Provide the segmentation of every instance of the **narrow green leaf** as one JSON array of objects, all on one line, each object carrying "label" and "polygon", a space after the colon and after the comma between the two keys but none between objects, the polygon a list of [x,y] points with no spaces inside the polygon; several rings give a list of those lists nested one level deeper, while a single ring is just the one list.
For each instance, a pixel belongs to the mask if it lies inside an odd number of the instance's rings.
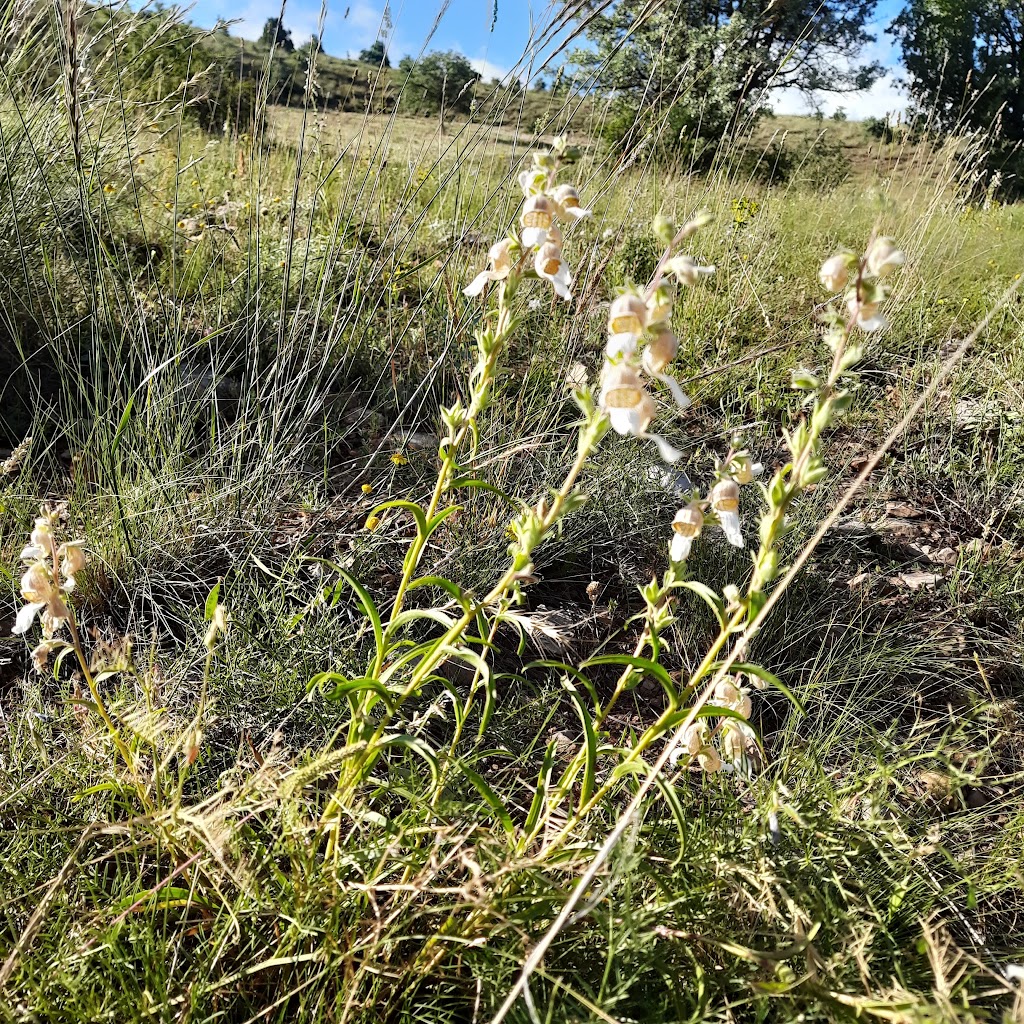
[{"label": "narrow green leaf", "polygon": [[463,762],[459,762],[458,766],[460,770],[478,791],[485,801],[491,807],[508,836],[513,839],[515,832],[515,827],[506,806],[483,778]]}]

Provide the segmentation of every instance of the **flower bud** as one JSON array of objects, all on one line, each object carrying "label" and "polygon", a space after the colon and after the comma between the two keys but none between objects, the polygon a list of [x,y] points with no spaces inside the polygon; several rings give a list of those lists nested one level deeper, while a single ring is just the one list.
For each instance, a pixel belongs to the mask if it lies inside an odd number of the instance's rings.
[{"label": "flower bud", "polygon": [[716,271],[714,265],[704,266],[698,265],[692,257],[685,255],[680,255],[669,260],[665,266],[666,272],[674,276],[679,283],[685,286],[693,286],[702,276],[709,276]]},{"label": "flower bud", "polygon": [[676,234],[676,225],[672,218],[662,214],[655,215],[653,223],[653,231],[657,239],[667,246],[671,244]]}]

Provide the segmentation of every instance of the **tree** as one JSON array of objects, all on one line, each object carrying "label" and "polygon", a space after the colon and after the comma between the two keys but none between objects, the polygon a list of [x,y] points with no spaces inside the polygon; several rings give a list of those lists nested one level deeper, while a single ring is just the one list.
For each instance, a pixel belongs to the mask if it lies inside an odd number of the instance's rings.
[{"label": "tree", "polygon": [[464,56],[454,51],[436,52],[426,54],[418,60],[404,57],[399,66],[406,76],[406,85],[403,95],[405,104],[422,110],[449,112],[454,111],[469,112],[473,98],[472,86],[482,78]]},{"label": "tree", "polygon": [[971,0],[910,0],[888,30],[900,43],[912,101],[918,109],[930,113],[940,129],[967,128],[988,128],[999,118],[1005,139],[1024,140],[1024,0]]},{"label": "tree", "polygon": [[360,62],[370,64],[376,67],[390,68],[391,64],[387,52],[385,43],[382,39],[378,39],[369,47],[360,51],[358,58]]},{"label": "tree", "polygon": [[285,28],[280,18],[269,18],[265,23],[259,40],[268,47],[275,47],[287,53],[293,52],[295,48],[290,31]]},{"label": "tree", "polygon": [[574,9],[594,48],[575,52],[573,60],[598,88],[618,100],[618,129],[627,135],[652,127],[632,123],[652,114],[670,140],[716,139],[745,116],[763,111],[772,91],[793,87],[805,92],[867,89],[884,71],[880,64],[860,62],[861,49],[874,38],[866,30],[878,0],[585,0]]}]

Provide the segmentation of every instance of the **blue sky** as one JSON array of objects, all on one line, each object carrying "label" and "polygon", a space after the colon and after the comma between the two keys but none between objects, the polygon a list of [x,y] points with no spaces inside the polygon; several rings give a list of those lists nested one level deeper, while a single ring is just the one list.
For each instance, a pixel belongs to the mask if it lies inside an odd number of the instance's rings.
[{"label": "blue sky", "polygon": [[[527,70],[530,59],[523,54],[550,23],[551,12],[545,0],[497,0],[497,15],[495,20],[493,0],[329,0],[322,29],[325,51],[338,56],[353,55],[384,33],[393,62],[406,54],[415,55],[424,49],[453,49],[465,54],[486,78]],[[247,38],[257,37],[265,20],[278,14],[281,0],[196,0],[186,16],[201,25],[210,26],[219,18],[237,21],[231,33]],[[842,105],[854,119],[902,109],[905,102],[896,85],[893,71],[867,92],[842,96],[821,95],[818,100],[827,114]],[[288,0],[284,21],[298,42],[317,30],[321,9],[320,0]],[[874,31],[879,39],[864,55],[897,70],[897,54],[883,30],[901,5],[894,0],[880,2]],[[801,113],[809,110],[805,99],[797,93],[779,94],[774,105],[779,113]],[[535,54],[534,61],[542,60],[546,54]]]}]

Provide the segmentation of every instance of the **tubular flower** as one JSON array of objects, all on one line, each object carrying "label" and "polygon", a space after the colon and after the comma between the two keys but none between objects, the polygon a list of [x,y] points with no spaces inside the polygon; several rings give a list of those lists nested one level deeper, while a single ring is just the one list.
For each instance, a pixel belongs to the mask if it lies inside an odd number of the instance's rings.
[{"label": "tubular flower", "polygon": [[856,324],[862,329],[869,332],[885,329],[888,325],[888,321],[880,312],[880,302],[863,302],[855,295],[851,295],[847,302],[847,306],[850,316],[856,319]]},{"label": "tubular flower", "polygon": [[691,286],[697,283],[701,277],[712,275],[716,269],[714,265],[702,266],[698,265],[692,257],[684,255],[679,255],[669,260],[665,266],[665,271],[674,276],[681,285]]},{"label": "tubular flower", "polygon": [[534,262],[535,270],[539,276],[551,282],[557,295],[566,300],[571,299],[570,285],[572,279],[570,271],[562,256],[561,247],[549,241],[544,243],[537,251]]},{"label": "tubular flower", "polygon": [[679,346],[678,340],[669,328],[663,326],[646,347],[643,354],[643,363],[645,370],[653,375],[660,375],[676,356]]},{"label": "tubular flower", "polygon": [[35,520],[33,529],[30,534],[29,543],[23,549],[19,557],[23,562],[30,563],[41,559],[52,558],[55,551],[55,543],[52,532],[51,520],[49,516],[40,516]]},{"label": "tubular flower", "polygon": [[674,464],[682,454],[658,434],[648,433],[647,429],[654,417],[657,410],[653,399],[644,386],[636,370],[628,364],[606,362],[603,371],[603,384],[599,399],[600,407],[607,415],[613,429],[621,435],[630,435],[654,441],[663,460]]},{"label": "tubular flower", "polygon": [[669,547],[670,560],[674,563],[685,561],[689,556],[693,542],[700,533],[703,526],[704,518],[698,502],[691,502],[678,511],[672,522],[673,535]]},{"label": "tubular flower", "polygon": [[819,271],[819,280],[828,291],[838,292],[843,290],[848,285],[852,257],[851,253],[843,251],[835,254],[823,263]]},{"label": "tubular flower", "polygon": [[739,485],[745,485],[760,477],[763,472],[763,464],[754,462],[748,454],[741,453],[733,457],[730,463],[730,470],[733,478]]},{"label": "tubular flower", "polygon": [[521,233],[523,245],[529,249],[543,244],[554,221],[555,205],[552,200],[543,195],[532,195],[527,199],[520,217],[520,223],[523,229]]},{"label": "tubular flower", "polygon": [[523,171],[518,176],[518,180],[524,194],[528,198],[533,195],[539,194],[543,192],[547,179],[547,173],[541,168],[536,166]]},{"label": "tubular flower", "polygon": [[556,212],[564,221],[575,221],[592,215],[592,210],[581,207],[579,193],[573,185],[563,184],[554,189],[552,197],[556,205]]},{"label": "tubular flower", "polygon": [[84,541],[77,540],[64,543],[58,550],[57,555],[61,557],[60,570],[65,579],[63,589],[68,592],[75,588],[75,576],[86,566],[86,558],[84,550]]},{"label": "tubular flower", "polygon": [[744,544],[741,528],[738,508],[739,500],[739,485],[731,477],[720,480],[712,489],[709,496],[710,506],[716,514],[720,525],[729,543],[736,547],[742,548]]},{"label": "tubular flower", "polygon": [[465,295],[472,297],[478,296],[489,282],[507,278],[511,272],[513,264],[513,252],[515,245],[512,239],[506,238],[492,245],[488,252],[491,268],[480,273],[473,280],[463,291]]},{"label": "tubular flower", "polygon": [[690,401],[681,388],[675,378],[664,372],[666,368],[678,352],[679,343],[676,337],[667,326],[662,324],[661,328],[644,350],[642,358],[643,367],[650,375],[665,384],[670,390],[679,409],[684,410],[689,407]]},{"label": "tubular flower", "polygon": [[738,766],[748,762],[751,752],[756,752],[756,735],[753,729],[745,723],[731,719],[723,723],[721,732],[723,750],[727,758]]},{"label": "tubular flower", "polygon": [[905,261],[905,254],[896,247],[892,239],[888,237],[880,237],[873,242],[866,253],[866,261],[867,271],[872,275],[880,278],[886,276],[893,270],[903,265]]},{"label": "tubular flower", "polygon": [[618,296],[611,304],[609,311],[607,354],[611,357],[635,354],[636,345],[648,322],[648,306],[639,295],[628,293]]},{"label": "tubular flower", "polygon": [[54,581],[46,564],[40,560],[31,564],[22,576],[20,588],[22,597],[26,603],[18,612],[12,633],[16,635],[26,632],[31,626],[37,614],[40,618],[45,636],[49,639],[63,622],[69,618],[70,613],[61,596],[60,590]]},{"label": "tubular flower", "polygon": [[730,709],[744,719],[749,719],[752,712],[752,704],[749,695],[730,678],[723,678],[717,683],[714,693],[715,704]]},{"label": "tubular flower", "polygon": [[695,722],[686,728],[682,736],[680,756],[684,750],[691,758],[696,758],[700,766],[706,773],[713,774],[720,770],[722,765],[721,759],[715,747],[709,743],[705,722]]},{"label": "tubular flower", "polygon": [[671,288],[663,282],[653,293],[647,301],[648,313],[646,322],[650,325],[662,323],[667,324],[671,316],[673,304],[673,296]]},{"label": "tubular flower", "polygon": [[614,365],[606,364],[607,372],[600,395],[600,404],[609,417],[612,427],[621,435],[642,436],[657,412],[654,402],[635,370],[627,365]]}]

